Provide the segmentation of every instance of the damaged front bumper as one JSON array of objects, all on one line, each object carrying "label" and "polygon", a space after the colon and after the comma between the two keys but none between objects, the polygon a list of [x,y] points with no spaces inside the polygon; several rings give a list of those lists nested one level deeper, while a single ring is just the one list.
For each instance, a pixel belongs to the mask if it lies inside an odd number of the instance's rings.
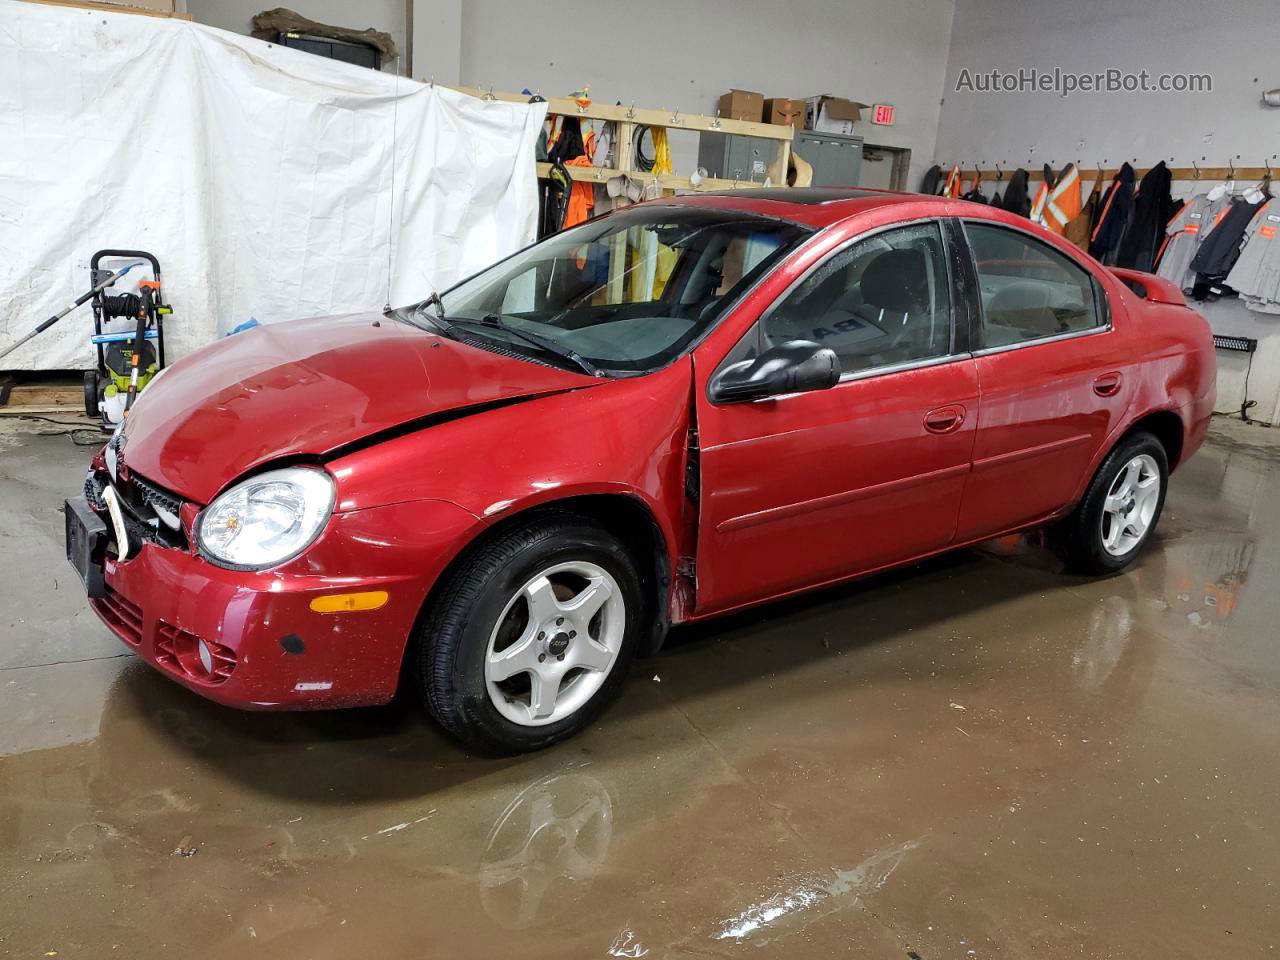
[{"label": "damaged front bumper", "polygon": [[[73,541],[71,512],[83,511],[102,520],[106,530],[91,546],[86,582],[91,607],[116,636],[151,665],[201,695],[232,707],[256,709],[308,709],[385,703],[395,695],[404,651],[429,588],[481,521],[448,501],[415,501],[333,515],[321,536],[301,555],[276,569],[253,572],[228,570],[208,562],[195,551],[190,531],[197,509],[183,508],[183,537],[131,539],[123,561],[111,538],[111,522],[90,499],[68,502],[68,557],[85,546]],[[374,609],[330,611],[333,605],[314,601],[366,591],[385,593],[386,600]]]}]

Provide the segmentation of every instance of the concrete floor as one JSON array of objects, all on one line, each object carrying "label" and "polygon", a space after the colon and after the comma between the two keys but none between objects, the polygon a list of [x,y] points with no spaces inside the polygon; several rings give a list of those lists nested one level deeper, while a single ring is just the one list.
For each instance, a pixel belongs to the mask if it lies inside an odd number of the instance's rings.
[{"label": "concrete floor", "polygon": [[89,452],[64,437],[0,436],[0,629],[0,956],[105,958],[714,957],[1257,957],[1280,944],[1280,697],[1280,508],[1280,436],[1223,421],[1209,446],[1176,475],[1158,541],[1128,575],[1092,582],[1060,575],[1045,552],[1025,542],[960,553],[910,570],[680,633],[658,658],[642,663],[599,728],[546,753],[500,763],[469,758],[447,743],[412,702],[378,710],[321,714],[244,715],[199,700],[128,656],[88,611],[61,553],[60,498],[79,487]]}]

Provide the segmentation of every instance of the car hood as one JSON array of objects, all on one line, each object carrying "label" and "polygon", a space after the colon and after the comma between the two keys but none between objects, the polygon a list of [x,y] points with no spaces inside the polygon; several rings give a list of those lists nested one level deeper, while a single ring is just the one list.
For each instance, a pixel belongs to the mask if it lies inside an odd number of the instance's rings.
[{"label": "car hood", "polygon": [[145,390],[125,422],[123,458],[132,471],[184,497],[205,504],[237,477],[265,464],[291,458],[323,456],[348,445],[396,428],[426,426],[435,418],[596,384],[603,380],[481,350],[376,313],[264,325],[224,339],[177,362]]}]

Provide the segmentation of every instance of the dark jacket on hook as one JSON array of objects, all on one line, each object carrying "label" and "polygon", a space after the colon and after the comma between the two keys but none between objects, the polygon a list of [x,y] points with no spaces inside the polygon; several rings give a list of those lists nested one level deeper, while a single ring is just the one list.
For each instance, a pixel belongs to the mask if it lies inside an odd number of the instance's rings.
[{"label": "dark jacket on hook", "polygon": [[1101,202],[1101,209],[1090,240],[1089,251],[1093,256],[1109,265],[1115,265],[1115,255],[1133,213],[1135,171],[1126,161],[1118,171]]},{"label": "dark jacket on hook", "polygon": [[1027,193],[1028,174],[1025,169],[1019,168],[1014,172],[1004,193],[1001,205],[1004,210],[1024,216],[1028,215],[1030,211],[1030,203]]},{"label": "dark jacket on hook", "polygon": [[940,186],[943,174],[940,166],[935,164],[928,169],[925,174],[920,189],[920,193],[928,195],[937,195]]},{"label": "dark jacket on hook", "polygon": [[1131,221],[1117,250],[1116,265],[1151,273],[1165,234],[1165,228],[1172,214],[1173,203],[1170,193],[1172,175],[1162,160],[1151,168],[1143,177],[1136,193]]},{"label": "dark jacket on hook", "polygon": [[1224,213],[1201,244],[1189,267],[1197,274],[1197,287],[1204,284],[1215,284],[1225,279],[1238,259],[1246,231],[1254,217],[1265,203],[1265,199],[1254,204],[1239,199]]}]

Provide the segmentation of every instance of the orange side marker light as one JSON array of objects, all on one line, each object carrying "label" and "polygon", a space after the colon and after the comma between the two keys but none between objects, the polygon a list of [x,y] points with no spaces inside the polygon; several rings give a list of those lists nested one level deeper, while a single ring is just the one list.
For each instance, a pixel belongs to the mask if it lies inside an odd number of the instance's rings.
[{"label": "orange side marker light", "polygon": [[311,600],[310,607],[313,612],[329,614],[334,613],[369,611],[379,609],[387,603],[390,595],[385,591],[370,591],[357,593],[337,594],[316,597]]}]

